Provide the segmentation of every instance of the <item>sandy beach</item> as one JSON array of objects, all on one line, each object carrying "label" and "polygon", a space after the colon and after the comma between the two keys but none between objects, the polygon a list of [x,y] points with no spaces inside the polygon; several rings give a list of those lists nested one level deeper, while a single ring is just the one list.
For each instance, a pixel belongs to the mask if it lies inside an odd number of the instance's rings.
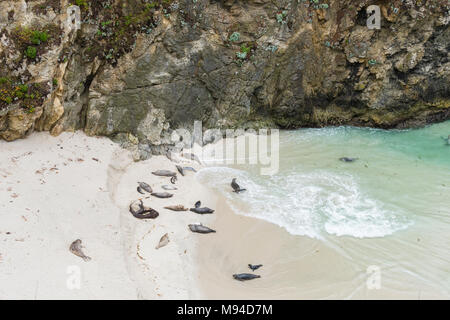
[{"label": "sandy beach", "polygon": [[[196,298],[200,296],[196,283],[197,276],[193,259],[197,239],[206,235],[194,234],[188,230],[188,223],[209,223],[212,217],[198,215],[191,212],[175,212],[162,208],[167,205],[181,204],[191,208],[196,200],[202,200],[204,205],[214,207],[214,196],[195,181],[193,173],[189,171],[184,178],[179,176],[173,198],[163,199],[141,195],[136,191],[137,181],[146,181],[157,192],[164,191],[161,186],[170,183],[168,178],[155,176],[150,173],[158,169],[176,170],[174,164],[165,157],[154,157],[148,161],[134,163],[128,151],[121,149],[107,138],[92,138],[79,132],[63,134],[56,138],[44,133],[36,133],[26,139],[8,143],[0,140],[0,221],[0,299],[179,299]],[[130,202],[139,198],[160,213],[157,219],[140,220],[133,217],[128,210]],[[81,238],[85,254],[92,259],[86,262],[69,251],[70,243]],[[169,237],[169,245],[155,250],[161,236],[167,233]]]},{"label": "sandy beach", "polygon": [[[8,143],[0,140],[0,299],[400,299],[424,299],[447,298],[446,294],[418,283],[415,275],[405,272],[401,265],[383,262],[383,280],[387,285],[377,290],[369,290],[366,283],[368,277],[366,261],[349,257],[345,247],[363,250],[365,244],[382,247],[389,245],[389,239],[358,239],[351,237],[340,237],[333,243],[309,237],[292,235],[278,225],[259,219],[239,214],[239,210],[231,210],[225,198],[199,181],[198,175],[188,170],[185,176],[178,176],[173,198],[163,199],[137,193],[137,181],[148,182],[155,192],[163,192],[162,185],[171,185],[169,178],[152,175],[152,171],[163,169],[176,171],[175,163],[164,156],[155,156],[146,161],[134,162],[131,155],[106,138],[87,137],[82,131],[53,137],[45,133],[35,133],[26,139]],[[157,210],[160,215],[156,219],[140,220],[132,216],[129,211],[130,202],[141,198],[145,205]],[[168,205],[183,205],[191,208],[200,199],[203,205],[217,210],[211,215],[200,215],[189,211],[175,212],[162,208]],[[262,278],[244,282],[236,281],[231,276],[236,273],[252,273],[247,267],[248,263],[264,265],[254,272]],[[81,238],[84,253],[92,259],[86,262],[69,251],[70,243]],[[204,234],[192,233],[187,227],[193,223],[201,223],[216,230],[218,233]],[[164,247],[156,249],[160,239],[166,233],[170,242]],[[195,162],[181,160],[200,171],[205,169]],[[412,234],[405,238],[414,241],[420,235]],[[242,192],[238,197],[246,197]]]}]

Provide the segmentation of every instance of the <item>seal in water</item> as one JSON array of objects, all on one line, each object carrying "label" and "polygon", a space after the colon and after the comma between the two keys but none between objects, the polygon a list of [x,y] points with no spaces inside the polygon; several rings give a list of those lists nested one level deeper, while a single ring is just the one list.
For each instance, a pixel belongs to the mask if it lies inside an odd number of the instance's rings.
[{"label": "seal in water", "polygon": [[359,158],[342,157],[338,159],[341,161],[346,162],[353,162]]},{"label": "seal in water", "polygon": [[236,182],[236,178],[233,178],[231,184],[232,189],[233,187],[234,192],[238,193],[246,190],[247,189],[242,189]]},{"label": "seal in water", "polygon": [[135,217],[139,219],[154,219],[159,216],[159,213],[155,210],[151,208],[147,207],[144,206],[142,200],[138,200],[131,203],[129,209],[130,213]]},{"label": "seal in water", "polygon": [[83,245],[82,247],[82,242],[80,239],[76,239],[78,240],[73,241],[69,249],[74,255],[81,257],[84,261],[88,261],[92,259],[91,258],[85,255],[82,251]]},{"label": "seal in water", "polygon": [[248,267],[253,271],[257,270],[258,269],[264,265],[260,264],[256,265],[248,264]]},{"label": "seal in water", "polygon": [[158,244],[155,248],[156,249],[158,249],[165,246],[169,243],[169,238],[167,232],[166,234],[162,236]]},{"label": "seal in water", "polygon": [[165,190],[177,190],[177,188],[173,186],[166,185],[162,185],[162,188]]},{"label": "seal in water", "polygon": [[174,176],[172,178],[171,176],[170,182],[173,184],[175,184],[176,180],[177,182],[177,178],[178,177]]},{"label": "seal in water", "polygon": [[189,209],[187,208],[186,208],[182,205],[175,205],[171,206],[167,206],[163,208],[168,209],[174,211],[186,211]]},{"label": "seal in water", "polygon": [[151,173],[157,176],[176,177],[176,173],[172,171],[168,170],[158,170]]},{"label": "seal in water", "polygon": [[214,210],[207,207],[200,207],[202,208],[198,207],[199,208],[195,207],[197,208],[190,208],[190,211],[194,212],[198,214],[210,214],[214,213]]},{"label": "seal in water", "polygon": [[245,281],[254,279],[258,278],[262,278],[260,277],[262,276],[253,274],[246,273],[242,273],[240,274],[235,274],[234,273],[233,278],[240,281]]},{"label": "seal in water", "polygon": [[203,224],[188,224],[189,228],[192,232],[205,234],[210,233],[215,233],[216,231],[207,227],[202,225]]},{"label": "seal in water", "polygon": [[141,188],[140,189],[145,191],[149,193],[152,193],[153,191],[151,187],[147,183],[143,182],[138,182],[139,187],[137,188]]},{"label": "seal in water", "polygon": [[450,136],[449,134],[448,138],[441,137],[443,138],[441,139],[445,139],[443,140],[447,143],[444,143],[448,146],[450,146]]},{"label": "seal in water", "polygon": [[156,197],[159,198],[169,198],[173,196],[173,194],[166,192],[158,193],[160,192],[153,192],[155,193],[151,193],[151,195]]},{"label": "seal in water", "polygon": [[201,201],[197,201],[194,206],[196,207],[194,208],[199,208],[201,205]]}]

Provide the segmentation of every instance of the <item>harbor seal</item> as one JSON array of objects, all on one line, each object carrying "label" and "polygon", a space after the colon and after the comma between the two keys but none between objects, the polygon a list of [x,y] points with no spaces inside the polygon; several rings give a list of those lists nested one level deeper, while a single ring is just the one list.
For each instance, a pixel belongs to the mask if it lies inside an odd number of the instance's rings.
[{"label": "harbor seal", "polygon": [[144,206],[142,200],[137,200],[139,201],[134,201],[130,204],[129,209],[130,213],[135,217],[139,219],[154,219],[159,216],[159,213],[155,210],[151,208],[147,207]]},{"label": "harbor seal", "polygon": [[346,162],[353,162],[357,160],[358,158],[342,157],[338,159],[341,161]]},{"label": "harbor seal", "polygon": [[172,177],[176,176],[176,173],[172,171],[168,170],[158,170],[151,173],[154,175],[159,176]]},{"label": "harbor seal", "polygon": [[245,281],[254,279],[258,278],[262,278],[260,277],[262,276],[253,274],[246,273],[242,273],[240,274],[235,274],[234,273],[233,278],[240,281]]},{"label": "harbor seal", "polygon": [[256,265],[248,264],[248,267],[253,271],[257,270],[258,269],[264,265],[260,264]]},{"label": "harbor seal", "polygon": [[81,257],[84,261],[90,261],[91,259],[90,257],[85,255],[82,250],[83,246],[82,247],[82,242],[80,239],[76,239],[78,240],[73,241],[69,248],[70,252],[77,256]]},{"label": "harbor seal", "polygon": [[191,231],[195,233],[200,233],[204,234],[211,233],[215,233],[216,231],[212,229],[202,225],[203,224],[189,224],[188,226]]},{"label": "harbor seal", "polygon": [[194,208],[199,208],[201,205],[201,201],[197,201],[194,206],[196,207]]},{"label": "harbor seal", "polygon": [[185,171],[189,171],[198,172],[192,167],[187,167],[189,166],[183,167],[179,166],[181,165],[176,165],[176,167],[179,173],[183,176],[185,176]]},{"label": "harbor seal", "polygon": [[151,193],[151,195],[156,197],[159,198],[169,198],[173,196],[173,194],[167,192],[163,192],[159,193],[160,192],[153,192],[155,193]]},{"label": "harbor seal", "polygon": [[232,189],[233,187],[234,192],[238,193],[247,190],[242,188],[236,183],[236,178],[233,178],[231,184]]},{"label": "harbor seal", "polygon": [[170,180],[171,183],[174,184],[175,184],[176,180],[177,182],[177,177],[176,176],[172,176]]},{"label": "harbor seal", "polygon": [[153,191],[150,185],[144,182],[138,182],[139,187],[137,188],[141,188],[140,189],[145,191],[149,193],[152,193]]},{"label": "harbor seal", "polygon": [[162,236],[158,244],[155,248],[156,249],[158,249],[165,246],[169,243],[169,238],[167,232],[166,234]]},{"label": "harbor seal", "polygon": [[162,188],[165,190],[177,190],[177,187],[168,185],[162,185]]},{"label": "harbor seal", "polygon": [[194,212],[198,214],[210,214],[214,213],[214,210],[207,207],[199,207],[197,208],[190,208],[190,211]]},{"label": "harbor seal", "polygon": [[174,205],[170,206],[165,206],[164,208],[169,210],[176,211],[186,211],[189,209],[187,208],[186,208],[182,205]]}]

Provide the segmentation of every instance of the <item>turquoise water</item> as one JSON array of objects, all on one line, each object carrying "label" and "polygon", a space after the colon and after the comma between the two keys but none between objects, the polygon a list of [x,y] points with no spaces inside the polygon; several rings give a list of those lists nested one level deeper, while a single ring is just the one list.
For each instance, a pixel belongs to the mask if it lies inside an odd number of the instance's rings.
[{"label": "turquoise water", "polygon": [[[434,219],[448,221],[450,213],[450,148],[444,139],[450,132],[450,121],[421,129],[411,130],[385,130],[349,127],[310,129],[280,132],[280,168],[277,174],[270,176],[262,176],[258,166],[246,165],[227,167],[214,167],[203,170],[199,177],[205,181],[214,181],[214,186],[230,200],[230,205],[238,207],[240,213],[264,219],[286,228],[291,233],[319,238],[331,234],[339,236],[345,235],[362,238],[369,237],[382,237],[407,228],[421,219]],[[248,190],[243,197],[229,192],[230,177],[236,177]],[[350,164],[338,160],[343,156],[359,158]]]},{"label": "turquoise water", "polygon": [[[363,266],[374,264],[389,268],[393,279],[401,279],[400,274],[409,274],[414,279],[421,279],[421,283],[414,287],[431,285],[448,295],[450,291],[450,149],[445,139],[450,133],[450,121],[419,129],[401,130],[386,130],[350,127],[334,127],[280,132],[280,170],[273,176],[262,176],[258,167],[254,165],[239,165],[206,168],[199,172],[198,178],[222,194],[236,213],[266,220],[282,227],[292,234],[316,239],[335,249],[347,260]],[[243,195],[230,192],[231,177],[236,177],[239,183],[248,190]],[[354,157],[359,159],[351,163],[339,162],[339,157]]]}]

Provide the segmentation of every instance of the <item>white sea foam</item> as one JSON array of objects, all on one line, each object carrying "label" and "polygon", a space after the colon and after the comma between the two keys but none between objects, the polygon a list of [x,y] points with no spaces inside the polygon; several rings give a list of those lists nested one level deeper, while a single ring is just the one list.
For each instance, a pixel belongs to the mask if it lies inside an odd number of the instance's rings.
[{"label": "white sea foam", "polygon": [[[389,207],[361,192],[359,184],[351,174],[339,174],[323,170],[316,170],[308,173],[290,172],[271,177],[253,176],[248,172],[225,167],[212,167],[203,169],[197,175],[200,181],[214,188],[225,196],[229,204],[237,213],[260,218],[284,227],[290,234],[301,235],[319,238],[328,233],[340,236],[351,236],[360,238],[373,237],[382,237],[406,228],[411,223],[399,209],[394,207]],[[238,195],[231,191],[230,182],[233,177],[248,190],[243,194]]]}]

